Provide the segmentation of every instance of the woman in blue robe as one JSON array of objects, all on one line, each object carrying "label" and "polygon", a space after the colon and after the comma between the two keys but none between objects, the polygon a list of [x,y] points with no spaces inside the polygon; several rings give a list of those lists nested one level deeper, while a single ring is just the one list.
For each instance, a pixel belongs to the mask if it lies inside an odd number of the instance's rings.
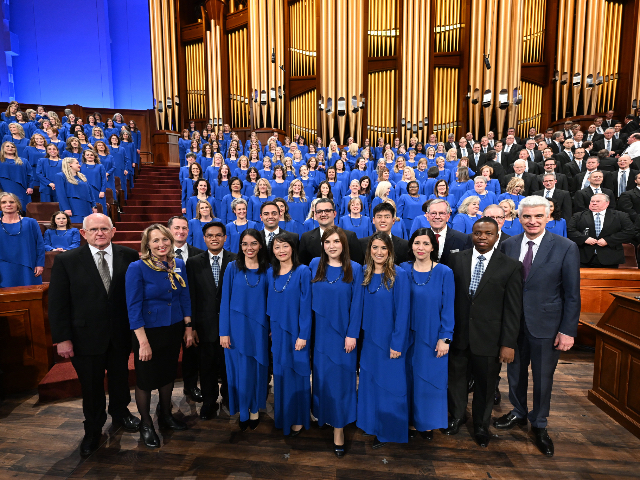
[{"label": "woman in blue robe", "polygon": [[94,147],[98,155],[99,160],[105,170],[106,177],[107,179],[106,188],[110,188],[112,190],[112,194],[116,197],[115,181],[115,165],[113,161],[113,157],[111,156],[106,142],[102,140],[98,140],[94,145]]},{"label": "woman in blue robe", "polygon": [[415,179],[407,183],[407,194],[401,195],[397,202],[397,216],[401,218],[404,222],[406,231],[410,230],[414,219],[423,214],[422,206],[427,200],[427,196],[419,194],[419,184]]},{"label": "woman in blue robe", "polygon": [[120,134],[121,145],[125,150],[127,152],[126,155],[130,160],[132,170],[130,175],[128,176],[129,186],[134,189],[134,175],[135,169],[137,162],[137,154],[135,144],[132,136],[130,132],[125,128]]},{"label": "woman in blue robe", "polygon": [[478,196],[467,196],[461,204],[458,210],[459,213],[455,216],[452,222],[452,228],[463,233],[471,234],[474,223],[483,216],[479,213],[480,199]]},{"label": "woman in blue robe", "polygon": [[320,426],[328,424],[334,428],[333,436],[334,452],[339,458],[345,454],[343,428],[356,420],[356,402],[357,362],[356,340],[360,337],[363,305],[362,270],[360,265],[350,260],[346,234],[339,228],[332,226],[323,231],[321,256],[312,260],[310,264],[312,283],[312,307],[315,317],[313,355],[313,414],[317,419]]},{"label": "woman in blue robe", "polygon": [[272,195],[271,186],[268,180],[264,178],[259,178],[256,183],[256,187],[250,196],[248,196],[248,212],[247,216],[250,221],[257,222],[261,222],[260,212],[262,204],[268,201],[272,201],[276,197]]},{"label": "woman in blue robe", "polygon": [[407,371],[407,393],[409,400],[409,414],[410,436],[417,430],[428,440],[433,439],[433,430],[448,427],[447,416],[448,354],[449,344],[445,342],[452,339],[454,324],[454,278],[451,269],[437,262],[438,254],[437,241],[432,231],[426,228],[422,228],[413,233],[409,243],[409,261],[400,265],[409,275],[410,281],[411,301],[409,345],[405,359]]},{"label": "woman in blue robe", "polygon": [[24,128],[20,124],[16,123],[11,123],[8,127],[10,133],[3,137],[2,142],[9,141],[16,145],[17,151],[18,156],[24,158],[24,151],[30,142],[30,137],[27,137]]},{"label": "woman in blue robe", "polygon": [[189,220],[196,218],[197,208],[197,203],[201,200],[209,202],[214,209],[212,216],[216,216],[215,206],[215,200],[213,196],[211,196],[211,189],[209,183],[206,179],[200,179],[194,184],[194,188],[191,195],[187,200],[185,217]]},{"label": "woman in blue robe", "polygon": [[28,161],[17,156],[17,150],[15,146],[12,142],[4,142],[0,148],[0,191],[12,193],[16,195],[20,201],[21,207],[25,209],[27,204],[31,201],[31,195],[33,192],[31,185],[35,176],[31,166]]},{"label": "woman in blue robe", "polygon": [[187,213],[187,203],[189,199],[193,194],[194,190],[196,190],[196,185],[199,180],[203,178],[203,170],[200,164],[194,162],[189,165],[189,173],[187,177],[183,179],[182,184],[182,194],[181,199],[182,213],[185,214]]},{"label": "woman in blue robe", "polygon": [[71,217],[62,211],[57,211],[52,215],[49,227],[44,233],[44,245],[45,251],[64,251],[80,247],[81,238],[78,229],[71,226]]},{"label": "woman in blue robe", "polygon": [[2,213],[0,220],[0,278],[0,288],[36,285],[41,285],[45,259],[45,251],[43,239],[40,227],[35,219],[22,217],[19,213],[23,208],[17,195],[4,191],[0,196],[0,209]]},{"label": "woman in blue robe", "polygon": [[[103,130],[107,139],[109,139],[110,139],[112,135],[115,135],[119,137],[120,132],[119,128],[116,127],[112,119],[111,118],[107,118]],[[110,145],[111,141],[109,140]]]},{"label": "woman in blue robe", "polygon": [[230,169],[226,164],[221,166],[218,172],[217,179],[213,181],[209,180],[212,188],[212,195],[215,199],[215,211],[220,213],[222,206],[222,201],[226,195],[230,194],[229,181],[231,177],[230,173]]},{"label": "woman in blue robe", "polygon": [[362,214],[364,204],[360,197],[350,199],[347,205],[347,211],[345,215],[341,217],[338,224],[340,228],[354,232],[358,239],[369,237],[373,232],[373,227],[370,218]]},{"label": "woman in blue robe", "polygon": [[505,221],[501,230],[503,232],[511,236],[517,235],[524,232],[524,230],[517,216],[516,217],[517,212],[513,201],[509,199],[504,200],[500,201],[499,205],[503,210],[505,214]]},{"label": "woman in blue robe", "polygon": [[187,243],[202,250],[206,250],[209,248],[206,245],[203,234],[202,229],[207,223],[214,221],[221,221],[221,219],[214,217],[212,205],[208,201],[202,200],[198,200],[196,207],[196,217],[193,219],[188,221],[189,232],[187,238]]},{"label": "woman in blue robe", "polygon": [[131,164],[131,160],[127,155],[126,149],[120,146],[120,140],[118,135],[113,134],[108,137],[109,141],[109,151],[114,163],[114,176],[120,177],[121,187],[124,192],[125,200],[128,198],[127,187],[127,176],[132,173]]},{"label": "woman in blue robe", "polygon": [[[36,172],[38,160],[46,155],[46,150],[47,142],[42,134],[34,134],[31,138],[29,145],[24,149],[23,153],[24,157],[19,158],[25,158],[28,162],[33,172]],[[36,176],[33,177],[29,186],[32,188],[38,184]],[[60,156],[62,157],[63,152],[58,147]]]},{"label": "woman in blue robe", "polygon": [[567,236],[567,229],[566,220],[561,217],[561,211],[557,208],[557,204],[555,200],[549,199],[550,205],[550,221],[546,225],[546,230],[558,235],[562,236],[566,238]]},{"label": "woman in blue robe", "polygon": [[259,232],[254,229],[247,229],[241,234],[240,241],[241,248],[235,261],[229,263],[225,271],[220,309],[219,330],[221,345],[224,349],[229,395],[229,410],[231,415],[239,414],[240,429],[244,432],[249,426],[254,431],[260,422],[259,409],[265,409],[266,405],[269,358],[268,344],[269,326],[267,315],[267,292],[269,287],[267,278],[268,262],[267,249]]},{"label": "woman in blue robe", "polygon": [[361,351],[357,414],[357,426],[366,433],[375,436],[372,447],[380,448],[387,442],[404,443],[408,441],[409,414],[407,388],[406,362],[403,356],[407,354],[410,320],[410,291],[409,278],[405,270],[395,267],[393,245],[390,235],[378,231],[371,238],[366,252],[363,287],[364,293],[363,323],[364,337]]},{"label": "woman in blue robe", "polygon": [[305,195],[303,184],[300,179],[295,179],[290,183],[287,201],[289,214],[293,220],[297,221],[298,223],[302,225],[306,219],[309,209],[309,204],[310,202]]},{"label": "woman in blue robe", "polygon": [[189,132],[187,129],[183,129],[181,138],[178,139],[179,159],[180,163],[180,167],[183,167],[186,163],[186,154],[190,151],[191,141],[189,137]]},{"label": "woman in blue robe", "polygon": [[93,194],[96,202],[102,205],[102,213],[108,216],[106,200],[106,193],[107,183],[106,170],[97,157],[93,149],[88,149],[83,152],[82,156],[81,173],[84,174],[93,190]]},{"label": "woman in blue robe", "polygon": [[53,144],[49,144],[46,149],[46,155],[38,160],[36,174],[39,180],[40,202],[58,202],[55,188],[55,177],[57,174],[62,172],[62,161],[57,146]]},{"label": "woman in blue robe", "polygon": [[97,200],[94,196],[93,189],[84,174],[80,173],[81,166],[77,159],[69,157],[62,160],[62,172],[55,175],[54,183],[60,209],[71,216],[72,223],[82,223],[85,217],[93,213],[93,209],[96,205]]},{"label": "woman in blue robe", "polygon": [[311,408],[310,359],[308,342],[311,334],[312,318],[310,271],[308,267],[299,263],[296,250],[297,241],[287,234],[281,233],[274,237],[270,248],[272,268],[267,271],[267,280],[269,288],[267,303],[267,314],[270,319],[273,362],[275,428],[283,429],[284,434],[294,437],[300,433],[303,427],[309,429]]},{"label": "woman in blue robe", "polygon": [[248,201],[248,197],[242,195],[243,182],[239,178],[233,177],[229,181],[230,193],[223,198],[218,214],[222,220],[222,223],[226,224],[235,220],[236,216],[232,208],[232,204],[235,199],[242,198],[246,201]]},{"label": "woman in blue robe", "polygon": [[132,162],[138,164],[140,162],[141,140],[141,132],[137,126],[137,123],[133,120],[129,120],[129,127],[134,145],[135,153],[135,161]]},{"label": "woman in blue robe", "polygon": [[276,197],[285,197],[288,195],[289,185],[290,182],[286,179],[286,173],[283,166],[279,165],[275,165],[273,173],[273,179],[271,180],[272,194]]},{"label": "woman in blue robe", "polygon": [[236,254],[237,254],[240,249],[239,247],[241,234],[246,230],[256,228],[256,223],[247,219],[247,201],[243,198],[237,198],[232,202],[231,207],[236,219],[233,221],[226,224],[226,230],[227,238],[224,244],[224,248]]}]

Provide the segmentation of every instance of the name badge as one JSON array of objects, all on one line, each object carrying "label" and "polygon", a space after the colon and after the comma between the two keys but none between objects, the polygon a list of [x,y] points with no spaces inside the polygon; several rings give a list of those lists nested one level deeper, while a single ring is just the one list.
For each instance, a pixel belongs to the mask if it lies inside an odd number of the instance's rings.
[{"label": "name badge", "polygon": [[450,250],[450,253],[455,253],[459,252],[459,249],[454,249]]},{"label": "name badge", "polygon": [[181,269],[179,268],[175,268],[174,271],[176,273],[181,273]]}]

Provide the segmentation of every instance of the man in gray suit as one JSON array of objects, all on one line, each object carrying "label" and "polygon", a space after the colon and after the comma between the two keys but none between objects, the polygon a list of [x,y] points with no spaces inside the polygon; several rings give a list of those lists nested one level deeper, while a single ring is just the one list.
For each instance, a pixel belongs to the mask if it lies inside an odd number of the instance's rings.
[{"label": "man in gray suit", "polygon": [[[517,425],[525,426],[528,419],[531,423],[536,445],[543,454],[551,457],[554,453],[553,443],[547,432],[547,418],[549,414],[553,377],[561,351],[568,351],[573,345],[576,336],[580,310],[580,260],[578,246],[570,240],[546,231],[545,226],[549,219],[550,205],[544,197],[530,196],[520,202],[518,210],[524,233],[508,238],[501,246],[502,251],[510,257],[520,260],[523,264],[523,311],[515,361],[508,365],[509,397],[514,409],[494,422],[496,428],[507,429]],[[530,363],[532,367],[534,390],[532,410],[527,409],[528,369]]]}]

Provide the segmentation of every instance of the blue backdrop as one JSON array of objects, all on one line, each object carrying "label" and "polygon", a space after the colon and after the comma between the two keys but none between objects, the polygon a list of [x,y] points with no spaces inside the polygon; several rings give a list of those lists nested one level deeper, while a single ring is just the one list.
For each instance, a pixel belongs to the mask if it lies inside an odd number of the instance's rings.
[{"label": "blue backdrop", "polygon": [[6,64],[0,60],[0,97],[3,102],[14,98],[17,102],[55,105],[78,104],[88,107],[135,109],[153,108],[148,0],[66,0],[62,1],[40,0],[3,0],[3,30],[0,39],[6,58]]}]

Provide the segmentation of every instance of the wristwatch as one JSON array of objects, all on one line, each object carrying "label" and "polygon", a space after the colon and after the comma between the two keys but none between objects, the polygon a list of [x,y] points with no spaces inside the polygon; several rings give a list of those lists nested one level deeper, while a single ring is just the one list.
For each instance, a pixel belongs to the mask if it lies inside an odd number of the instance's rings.
[{"label": "wristwatch", "polygon": [[451,339],[447,338],[444,338],[442,339],[445,344],[449,344],[451,343]]},{"label": "wristwatch", "polygon": [[185,324],[185,328],[190,327],[192,327],[192,323],[191,321],[186,323]]}]

